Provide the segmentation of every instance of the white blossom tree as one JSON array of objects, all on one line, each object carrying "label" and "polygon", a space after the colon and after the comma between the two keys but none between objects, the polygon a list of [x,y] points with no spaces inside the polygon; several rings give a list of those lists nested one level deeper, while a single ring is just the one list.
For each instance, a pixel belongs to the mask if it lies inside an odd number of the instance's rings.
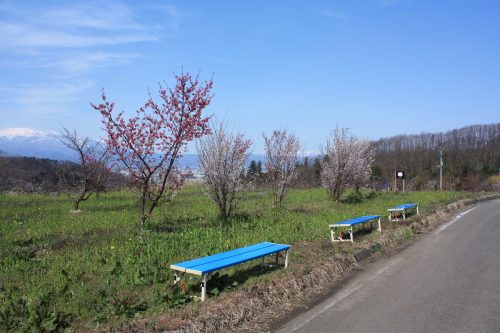
[{"label": "white blossom tree", "polygon": [[212,133],[197,142],[197,149],[199,157],[199,165],[204,177],[204,182],[203,186],[206,193],[217,205],[221,216],[225,221],[231,216],[239,200],[240,192],[245,188],[244,172],[245,162],[248,158],[251,141],[244,138],[243,133],[239,132],[233,133],[229,131],[224,123],[215,122],[212,127]]},{"label": "white blossom tree", "polygon": [[271,184],[273,192],[273,203],[275,207],[281,206],[284,197],[288,191],[292,182],[296,177],[296,167],[298,160],[298,155],[300,148],[300,144],[298,138],[285,130],[275,130],[269,139],[264,133],[263,137],[264,137],[266,160],[266,168]]},{"label": "white blossom tree", "polygon": [[322,184],[332,198],[337,201],[339,200],[346,187],[350,184],[354,184],[359,191],[359,187],[369,176],[374,157],[368,140],[362,139],[350,134],[348,128],[340,128],[336,127],[332,134],[332,138],[327,140],[326,146],[325,157],[321,164],[322,168],[321,173]]},{"label": "white blossom tree", "polygon": [[359,192],[360,187],[368,181],[372,172],[372,166],[375,159],[375,155],[371,143],[367,140],[362,139],[358,139],[357,146],[353,153],[358,155],[354,157],[356,161],[351,170],[351,181],[355,188],[356,192]]}]

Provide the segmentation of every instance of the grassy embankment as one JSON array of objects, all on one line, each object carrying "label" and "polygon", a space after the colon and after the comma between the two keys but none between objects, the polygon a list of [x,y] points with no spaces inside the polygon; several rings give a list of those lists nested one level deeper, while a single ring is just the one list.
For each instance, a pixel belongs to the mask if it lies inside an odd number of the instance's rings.
[{"label": "grassy embankment", "polygon": [[[263,241],[293,244],[299,241],[313,241],[329,237],[329,223],[361,215],[378,214],[385,216],[387,207],[404,202],[417,202],[423,214],[449,202],[473,196],[467,193],[444,192],[389,193],[378,196],[357,205],[333,203],[322,189],[292,190],[285,203],[286,209],[276,211],[271,208],[271,197],[264,191],[250,192],[240,205],[237,216],[227,223],[220,223],[215,207],[197,187],[190,187],[181,191],[174,201],[159,208],[145,230],[139,228],[139,203],[134,192],[113,192],[83,203],[81,213],[71,213],[72,204],[63,196],[0,195],[0,331],[27,329],[31,327],[41,327],[48,331],[69,325],[73,328],[91,329],[103,324],[114,324],[134,318],[151,316],[183,305],[190,298],[172,288],[173,272],[169,270],[169,264]],[[230,285],[211,283],[211,295],[238,287],[237,282]],[[266,275],[269,279],[274,273],[240,278],[240,283],[250,284]],[[252,266],[255,262],[226,270],[230,274]],[[199,285],[193,280],[188,282],[188,287],[194,294]]]}]

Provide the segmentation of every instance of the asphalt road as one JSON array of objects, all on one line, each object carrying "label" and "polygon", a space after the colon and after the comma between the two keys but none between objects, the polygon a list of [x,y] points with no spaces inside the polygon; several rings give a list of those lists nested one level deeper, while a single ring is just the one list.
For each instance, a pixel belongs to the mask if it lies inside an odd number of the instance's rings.
[{"label": "asphalt road", "polygon": [[362,270],[330,297],[321,303],[283,325],[279,332],[466,332],[500,332],[500,199],[472,207],[423,237],[400,253],[389,258],[383,258],[363,266]]}]

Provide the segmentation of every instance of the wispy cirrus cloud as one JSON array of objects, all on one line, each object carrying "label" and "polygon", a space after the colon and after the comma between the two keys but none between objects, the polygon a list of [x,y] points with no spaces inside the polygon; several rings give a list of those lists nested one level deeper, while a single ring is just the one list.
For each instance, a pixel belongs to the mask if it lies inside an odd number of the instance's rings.
[{"label": "wispy cirrus cloud", "polygon": [[104,46],[112,46],[147,41],[154,41],[158,39],[152,35],[132,33],[120,34],[111,34],[107,35],[58,30],[51,28],[41,28],[37,25],[0,22],[0,31],[3,31],[0,35],[0,47],[7,49],[21,50],[26,49],[40,50],[44,48],[80,48]]},{"label": "wispy cirrus cloud", "polygon": [[132,9],[120,3],[108,3],[99,5],[83,4],[78,4],[71,8],[55,8],[49,11],[41,10],[37,16],[31,20],[41,24],[49,24],[64,27],[90,28],[108,30],[124,30],[147,31],[146,27],[135,19]]},{"label": "wispy cirrus cloud", "polygon": [[69,103],[77,100],[80,93],[93,86],[93,82],[89,81],[76,83],[64,82],[55,83],[53,82],[42,84],[22,84],[0,87],[0,97],[9,96],[9,102],[36,109],[41,106],[45,106],[59,104],[59,105]]},{"label": "wispy cirrus cloud", "polygon": [[106,5],[78,5],[62,8],[58,7],[48,8],[44,6],[39,7],[29,6],[11,6],[0,8],[4,18],[0,20],[0,46],[5,49],[18,50],[29,49],[40,50],[50,48],[82,48],[117,45],[158,40],[159,36],[155,32],[151,31],[134,16],[131,10],[123,5],[110,3]]},{"label": "wispy cirrus cloud", "polygon": [[[32,66],[49,67],[60,61],[60,70],[70,74],[73,70],[79,74],[85,69],[100,68],[128,64],[142,57],[140,52],[122,51],[125,47],[129,48],[140,43],[153,43],[179,30],[184,21],[190,17],[188,13],[172,5],[145,6],[132,8],[117,0],[97,3],[73,4],[62,6],[50,6],[43,4],[36,6],[14,2],[5,2],[0,5],[0,55],[3,59],[0,64],[22,63],[33,59]],[[149,16],[140,16],[141,12],[147,12]],[[75,56],[75,54],[84,54],[85,56]]]},{"label": "wispy cirrus cloud", "polygon": [[114,66],[118,66],[131,64],[136,60],[142,58],[142,55],[138,53],[114,52],[107,52],[97,51],[90,53],[81,53],[75,52],[71,56],[65,57],[51,61],[47,61],[41,66],[48,68],[54,68],[61,69],[65,72],[73,74],[85,73],[93,69],[100,69]]},{"label": "wispy cirrus cloud", "polygon": [[325,10],[320,10],[319,13],[320,14],[329,18],[335,19],[343,22],[347,22],[348,20],[348,16],[342,12],[328,9],[323,9]]},{"label": "wispy cirrus cloud", "polygon": [[[94,85],[93,75],[95,70],[105,70],[113,67],[129,65],[144,58],[143,49],[144,45],[158,42],[170,34],[177,34],[181,29],[183,22],[190,17],[188,13],[173,5],[143,6],[139,3],[126,4],[118,0],[110,0],[105,2],[65,3],[29,3],[6,1],[0,2],[0,68],[9,70],[9,76],[15,78],[14,82],[5,76],[0,79],[0,97],[4,104],[15,105],[18,110],[39,110],[34,112],[45,112],[50,113],[62,111],[65,105],[75,101],[85,91]],[[15,72],[26,72],[31,71],[27,81],[19,80]]]}]

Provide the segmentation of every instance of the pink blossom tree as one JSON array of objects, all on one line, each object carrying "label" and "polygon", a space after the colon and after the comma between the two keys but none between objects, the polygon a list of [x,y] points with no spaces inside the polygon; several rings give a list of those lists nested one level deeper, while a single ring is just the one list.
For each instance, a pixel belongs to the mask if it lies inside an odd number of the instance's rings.
[{"label": "pink blossom tree", "polygon": [[263,137],[264,137],[266,160],[266,167],[268,176],[270,179],[273,192],[273,203],[275,207],[281,206],[283,199],[290,188],[291,182],[295,179],[296,175],[295,169],[298,162],[298,155],[300,148],[300,144],[298,138],[285,130],[275,130],[269,139],[264,133]]},{"label": "pink blossom tree", "polygon": [[77,174],[63,176],[62,183],[69,188],[72,193],[76,193],[72,198],[74,205],[74,210],[79,212],[80,203],[89,199],[94,193],[97,194],[104,189],[106,183],[112,175],[111,167],[108,165],[109,159],[109,148],[103,146],[99,143],[95,143],[87,137],[80,137],[76,131],[71,132],[67,128],[63,127],[61,131],[60,141],[68,148],[75,152],[79,161],[80,169]]},{"label": "pink blossom tree", "polygon": [[229,218],[237,205],[239,197],[245,186],[244,172],[245,162],[248,158],[251,141],[244,138],[243,133],[231,133],[223,123],[215,123],[212,129],[212,133],[200,140],[197,144],[197,149],[199,157],[199,164],[204,177],[204,189],[207,195],[217,204],[221,216],[225,221]]},{"label": "pink blossom tree", "polygon": [[321,163],[321,175],[322,183],[324,187],[335,201],[339,200],[346,187],[350,184],[355,185],[357,191],[363,181],[369,177],[370,172],[373,161],[373,153],[369,141],[362,139],[350,134],[347,128],[337,128],[333,132],[332,139],[327,140],[325,158]]},{"label": "pink blossom tree", "polygon": [[189,73],[183,73],[175,76],[176,83],[174,88],[165,87],[160,83],[158,90],[161,104],[157,104],[150,96],[146,103],[136,111],[136,115],[126,120],[122,111],[116,115],[114,111],[115,103],[109,102],[103,90],[101,105],[90,104],[94,109],[100,112],[103,117],[103,123],[108,136],[107,140],[113,154],[121,161],[140,190],[141,196],[141,228],[145,225],[161,198],[170,198],[182,185],[185,177],[175,166],[175,162],[185,151],[187,143],[210,133],[208,122],[210,117],[204,116],[204,111],[211,101],[213,96],[212,92],[213,80],[200,83],[198,76],[193,78]]}]

